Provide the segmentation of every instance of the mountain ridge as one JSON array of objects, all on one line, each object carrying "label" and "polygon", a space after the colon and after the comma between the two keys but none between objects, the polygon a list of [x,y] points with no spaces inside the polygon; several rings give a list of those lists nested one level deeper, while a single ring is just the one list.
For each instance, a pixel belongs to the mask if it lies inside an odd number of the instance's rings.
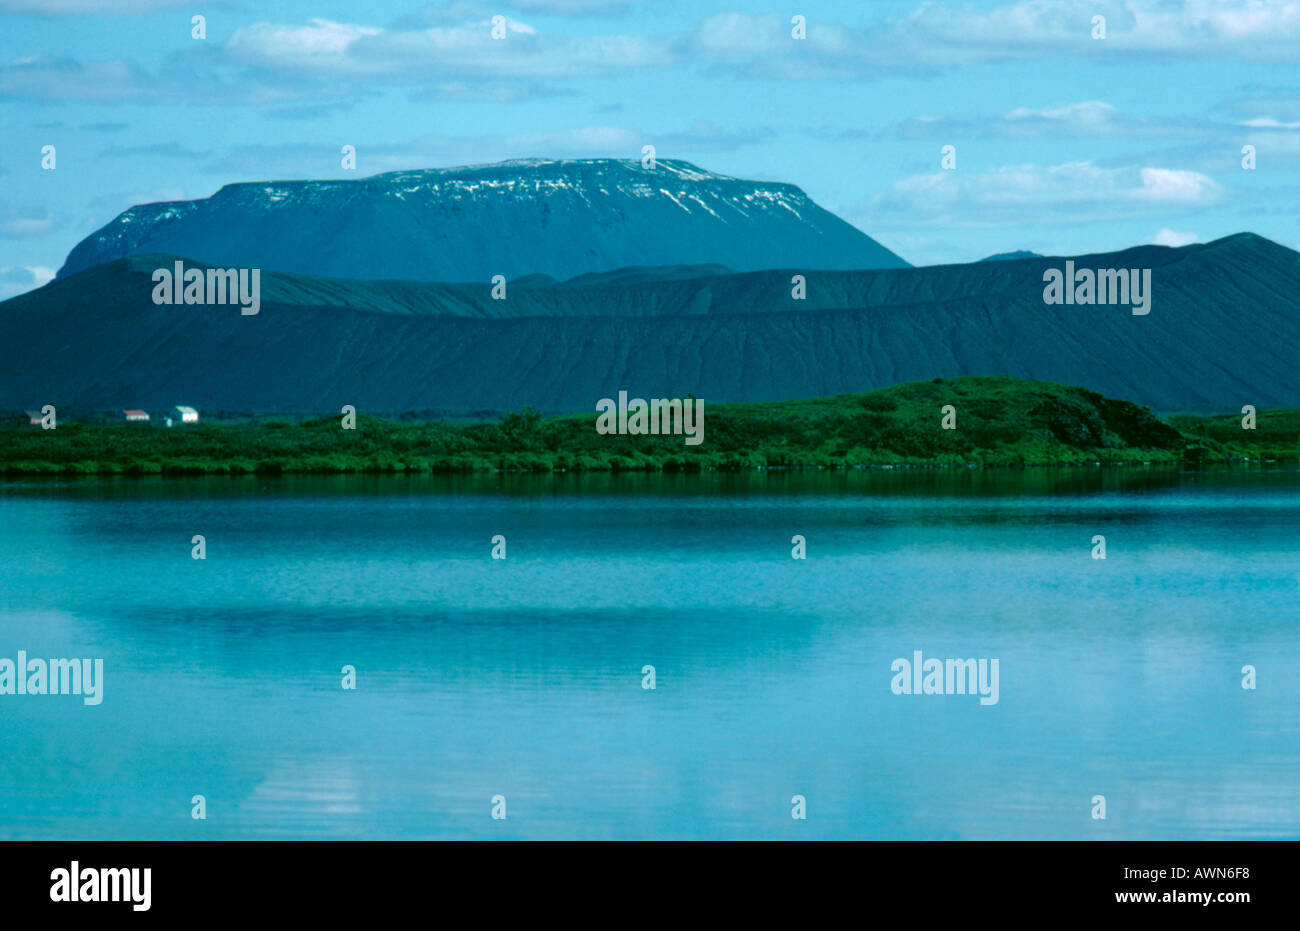
[{"label": "mountain ridge", "polygon": [[1253,234],[1176,248],[1150,245],[1073,257],[1079,267],[1130,267],[1144,262],[1152,268],[1154,297],[1150,315],[1136,316],[1118,306],[1050,307],[1042,302],[1042,271],[1067,261],[1062,257],[904,269],[808,273],[806,301],[792,300],[787,269],[684,277],[678,268],[657,277],[642,269],[630,280],[514,283],[504,301],[492,301],[487,283],[366,282],[266,273],[260,315],[240,316],[239,308],[152,304],[150,267],[170,267],[171,256],[139,256],[101,265],[0,304],[0,406],[16,408],[51,403],[87,408],[195,406],[231,410],[323,412],[349,403],[368,411],[520,409],[524,404],[555,412],[582,410],[621,388],[646,396],[682,397],[689,392],[712,401],[762,401],[824,396],[937,377],[1004,375],[1076,385],[1166,411],[1300,406],[1300,307],[1296,297],[1300,254]]}]

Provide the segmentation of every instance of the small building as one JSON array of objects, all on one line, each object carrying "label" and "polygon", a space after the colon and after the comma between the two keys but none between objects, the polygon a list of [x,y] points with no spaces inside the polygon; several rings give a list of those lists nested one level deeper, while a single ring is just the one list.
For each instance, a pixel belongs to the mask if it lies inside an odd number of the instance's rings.
[{"label": "small building", "polygon": [[150,421],[150,416],[146,411],[140,410],[124,410],[124,417],[127,422],[144,422],[146,423]]},{"label": "small building", "polygon": [[25,412],[29,418],[29,424],[35,426],[41,426],[43,421],[43,415],[38,411],[33,411],[29,410]]},{"label": "small building", "polygon": [[180,423],[197,423],[199,420],[199,414],[197,410],[191,407],[185,406],[176,406],[172,410],[169,416],[172,421]]}]

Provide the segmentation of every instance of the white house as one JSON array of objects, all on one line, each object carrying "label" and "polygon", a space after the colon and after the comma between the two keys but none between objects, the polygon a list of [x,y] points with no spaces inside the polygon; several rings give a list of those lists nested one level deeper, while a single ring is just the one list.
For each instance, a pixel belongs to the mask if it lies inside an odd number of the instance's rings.
[{"label": "white house", "polygon": [[173,408],[169,416],[172,421],[183,423],[197,423],[199,420],[199,414],[197,410],[191,407],[179,405]]}]

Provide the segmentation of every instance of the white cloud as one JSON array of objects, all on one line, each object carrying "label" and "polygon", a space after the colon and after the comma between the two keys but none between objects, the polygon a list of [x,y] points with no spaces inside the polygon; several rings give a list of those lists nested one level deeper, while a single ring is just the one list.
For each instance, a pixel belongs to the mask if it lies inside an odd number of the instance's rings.
[{"label": "white cloud", "polygon": [[43,266],[19,265],[17,266],[0,266],[0,299],[11,297],[44,285],[54,278],[56,273],[55,269]]},{"label": "white cloud", "polygon": [[238,28],[224,46],[224,52],[234,61],[247,64],[313,69],[329,67],[344,57],[351,46],[362,37],[379,35],[383,30],[375,27],[340,23],[317,18],[301,26],[278,25],[267,22],[260,22]]},{"label": "white cloud", "polygon": [[[696,30],[690,42],[694,54],[720,62],[720,67],[751,78],[872,80],[886,74],[932,72],[956,66],[1033,57],[1127,59],[1140,56],[1294,61],[1300,33],[1300,0],[1023,0],[990,8],[924,0],[907,15],[862,26],[845,26],[810,17],[804,41],[791,40],[789,16],[727,12],[708,17]],[[1107,23],[1106,39],[1092,39],[1092,16],[1105,15]]]},{"label": "white cloud", "polygon": [[[431,89],[488,80],[499,85],[486,99],[517,99],[555,92],[538,83],[684,65],[767,80],[871,80],[887,75],[929,73],[969,64],[1040,56],[1129,60],[1135,55],[1293,60],[1300,41],[1300,0],[1026,0],[989,8],[924,0],[907,15],[850,27],[812,16],[805,41],[794,41],[787,14],[754,15],[733,10],[708,16],[693,30],[666,19],[664,34],[650,35],[543,29],[508,17],[506,39],[492,39],[491,8],[460,2],[423,8],[385,27],[316,17],[299,23],[261,21],[239,26],[225,42],[197,43],[171,52],[160,65],[146,68],[129,61],[83,61],[45,56],[12,60],[0,68],[0,94],[24,99],[117,102],[282,105],[305,101],[343,105],[392,85]],[[1095,135],[1123,133],[1137,121],[1139,131],[1164,132],[1172,121],[1122,119],[1108,103],[1092,100],[1051,108],[1013,110],[998,120],[998,131],[1013,136],[1060,130]],[[620,4],[589,0],[535,0],[521,9],[555,12],[619,9]],[[1091,16],[1108,15],[1107,39],[1091,39]],[[56,11],[82,8],[90,0],[51,0]],[[142,8],[168,0],[127,0],[124,8]],[[30,0],[0,0],[14,10]],[[1282,114],[1258,111],[1251,116],[1274,117]]]},{"label": "white cloud", "polygon": [[[585,77],[610,77],[633,70],[684,66],[769,80],[820,79],[855,82],[900,74],[932,73],[963,65],[1037,57],[1102,59],[1117,62],[1152,56],[1293,61],[1300,42],[1300,0],[1019,0],[993,7],[923,0],[906,15],[848,26],[812,15],[805,40],[794,41],[788,14],[754,15],[736,10],[708,16],[693,29],[665,17],[664,33],[655,35],[564,29],[552,31],[509,18],[507,38],[491,39],[492,8],[465,1],[426,7],[384,26],[319,18],[293,23],[262,21],[239,26],[225,42],[191,43],[169,53],[160,65],[146,68],[129,61],[83,61],[43,56],[0,65],[0,94],[29,100],[276,105],[299,103],[346,105],[390,86],[414,87],[418,93],[466,98],[466,85],[493,81],[496,87],[482,99],[508,100],[556,93],[540,83]],[[1019,108],[997,119],[997,134],[1029,135],[1060,131],[1083,135],[1177,132],[1180,120],[1124,118],[1104,101],[1089,100],[1052,108]],[[0,0],[0,8],[69,11],[89,8],[137,11],[172,5],[171,0],[128,0],[101,6],[88,0]],[[621,10],[622,0],[522,0],[513,7],[527,12],[576,14]],[[1107,39],[1091,39],[1091,17],[1107,15]],[[1255,111],[1248,116],[1287,119],[1286,113]]]},{"label": "white cloud", "polygon": [[508,18],[506,38],[493,39],[490,19],[427,28],[389,30],[317,19],[299,27],[261,22],[237,29],[221,52],[232,63],[264,69],[280,69],[326,76],[390,77],[398,82],[415,82],[431,76],[462,76],[502,78],[555,78],[604,75],[638,67],[658,67],[672,64],[676,58],[664,41],[631,35],[577,35],[570,33],[543,33],[528,24]]},{"label": "white cloud", "polygon": [[[1213,55],[1236,54],[1245,57],[1294,57],[1294,40],[1300,37],[1300,2],[1296,0],[1025,0],[989,9],[925,2],[902,23],[903,31],[941,43],[953,51],[982,51],[991,55],[1010,52],[1045,51],[1103,55],[1129,51]],[[1106,16],[1106,39],[1092,39],[1092,16]]]},{"label": "white cloud", "polygon": [[[507,18],[507,37],[493,40],[490,17],[416,28],[376,26],[317,18],[296,25],[260,21],[237,28],[224,43],[196,43],[168,55],[160,65],[146,68],[126,59],[88,60],[35,54],[0,63],[0,95],[26,100],[122,103],[281,106],[310,102],[313,106],[349,106],[390,86],[414,88],[416,94],[438,98],[513,100],[562,93],[540,81],[584,77],[607,77],[632,69],[666,67],[679,61],[674,39],[614,34],[577,34],[570,30],[546,34],[523,22]],[[465,7],[437,8],[438,17],[473,15]],[[492,84],[488,91],[465,91],[469,85]]]},{"label": "white cloud", "polygon": [[901,229],[938,222],[970,227],[1002,225],[1011,222],[1041,221],[1046,216],[1059,222],[1086,221],[1114,216],[1118,212],[1191,209],[1215,202],[1220,189],[1210,177],[1195,171],[1133,166],[1115,168],[1084,161],[1053,165],[1023,164],[1007,165],[981,172],[965,173],[945,171],[910,176],[894,183],[888,191],[857,211],[874,218],[884,218]]},{"label": "white cloud", "polygon": [[1242,122],[1241,125],[1248,128],[1257,129],[1278,129],[1283,130],[1300,129],[1300,121],[1285,122],[1269,117],[1257,117]]},{"label": "white cloud", "polygon": [[1119,112],[1112,104],[1094,100],[1075,103],[1059,107],[1038,109],[1019,107],[1005,115],[1004,119],[1010,122],[1027,121],[1043,121],[1057,123],[1076,123],[1084,125],[1094,125],[1112,121]]},{"label": "white cloud", "polygon": [[1180,247],[1199,241],[1199,236],[1195,233],[1185,233],[1177,232],[1168,228],[1162,228],[1153,239],[1154,244],[1163,246]]},{"label": "white cloud", "polygon": [[1174,170],[1145,167],[1141,169],[1141,186],[1132,192],[1132,196],[1148,201],[1186,203],[1203,203],[1212,198],[1216,191],[1215,183],[1207,176],[1199,172],[1184,170]]}]

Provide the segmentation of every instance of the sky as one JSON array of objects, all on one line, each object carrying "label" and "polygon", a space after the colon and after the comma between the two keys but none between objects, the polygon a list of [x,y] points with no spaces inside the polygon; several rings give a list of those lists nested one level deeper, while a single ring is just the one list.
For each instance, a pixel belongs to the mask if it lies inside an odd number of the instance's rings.
[{"label": "sky", "polygon": [[[846,2],[555,0],[396,2],[133,0],[0,0],[0,299],[49,281],[74,245],[135,203],[207,197],[228,182],[359,176],[399,169],[454,166],[528,157],[640,157],[644,145],[723,175],[790,182],[915,265],[962,262],[1019,249],[1057,255],[1105,251],[1143,243],[1182,245],[1249,230],[1297,249],[1300,239],[1300,0],[857,0]],[[342,146],[356,146],[356,172],[341,169]],[[1243,146],[1254,146],[1255,168],[1243,168]],[[54,146],[55,169],[42,168],[45,146]],[[945,145],[955,149],[955,168],[943,167]],[[493,17],[503,17],[504,38],[493,39]],[[793,38],[795,16],[803,17],[805,39]],[[193,36],[195,15],[204,16],[204,38]]]}]

